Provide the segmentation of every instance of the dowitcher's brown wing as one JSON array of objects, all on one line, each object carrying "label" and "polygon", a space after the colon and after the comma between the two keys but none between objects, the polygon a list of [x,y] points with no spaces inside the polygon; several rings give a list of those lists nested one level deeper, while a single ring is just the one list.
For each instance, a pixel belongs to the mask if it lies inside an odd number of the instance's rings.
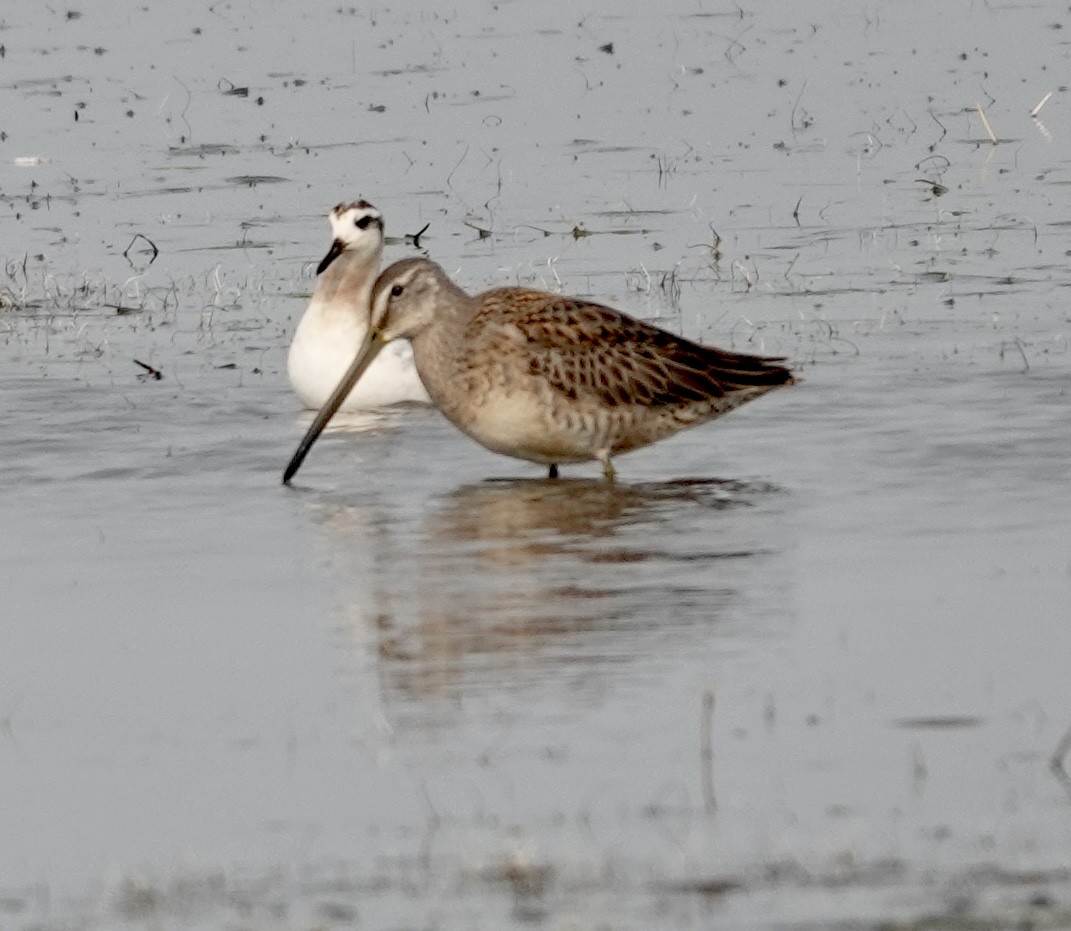
[{"label": "dowitcher's brown wing", "polygon": [[700,345],[601,305],[537,291],[509,288],[487,292],[479,297],[481,308],[472,321],[474,332],[497,333],[504,352],[516,353],[522,348],[529,373],[541,377],[570,399],[587,398],[612,406],[676,407],[741,392],[790,384],[795,380],[781,359],[736,353]]}]

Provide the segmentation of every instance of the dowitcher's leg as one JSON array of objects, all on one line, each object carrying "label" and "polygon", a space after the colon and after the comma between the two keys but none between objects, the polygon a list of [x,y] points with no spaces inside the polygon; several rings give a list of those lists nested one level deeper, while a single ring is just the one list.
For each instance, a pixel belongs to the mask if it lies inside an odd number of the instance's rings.
[{"label": "dowitcher's leg", "polygon": [[552,464],[549,466],[548,477],[550,479],[557,479],[559,476],[558,464]]},{"label": "dowitcher's leg", "polygon": [[595,459],[602,463],[604,475],[609,483],[613,483],[615,478],[615,471],[610,458],[610,449],[604,449],[596,452]]}]

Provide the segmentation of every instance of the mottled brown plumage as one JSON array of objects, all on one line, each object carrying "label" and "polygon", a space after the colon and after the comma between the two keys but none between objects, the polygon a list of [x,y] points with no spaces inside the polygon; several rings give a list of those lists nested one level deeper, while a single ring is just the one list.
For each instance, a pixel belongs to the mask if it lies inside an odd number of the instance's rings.
[{"label": "mottled brown plumage", "polygon": [[611,407],[638,405],[646,407],[675,406],[724,397],[736,390],[761,386],[776,387],[792,379],[780,360],[730,352],[698,344],[598,304],[537,291],[507,288],[487,292],[478,298],[481,308],[467,328],[471,338],[509,322],[524,336],[530,374],[545,377],[565,398],[579,400],[583,395]]},{"label": "mottled brown plumage", "polygon": [[[715,417],[794,379],[781,359],[735,353],[700,345],[596,303],[523,288],[498,288],[473,297],[458,288],[438,265],[424,259],[403,259],[384,270],[373,289],[371,330],[353,366],[335,393],[343,397],[382,345],[400,337],[411,339],[417,370],[432,400],[455,425],[492,451],[549,465],[553,476],[559,463],[598,460],[612,479],[611,456],[634,449]],[[288,481],[334,411],[329,400],[303,440],[284,477]]]}]

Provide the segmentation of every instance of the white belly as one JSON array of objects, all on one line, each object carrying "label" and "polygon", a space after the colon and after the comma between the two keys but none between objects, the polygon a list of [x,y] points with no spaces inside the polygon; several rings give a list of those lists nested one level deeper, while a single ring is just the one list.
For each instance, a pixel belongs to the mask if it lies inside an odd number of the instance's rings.
[{"label": "white belly", "polygon": [[506,395],[495,395],[478,406],[445,413],[467,434],[490,450],[513,457],[546,464],[591,461],[599,447],[599,438],[590,419],[577,415],[572,424],[564,424],[557,418],[549,417],[546,408],[531,394],[521,391]]},{"label": "white belly", "polygon": [[[341,312],[336,307],[329,314],[320,302],[313,300],[298,325],[288,354],[288,374],[293,389],[306,407],[316,409],[322,407],[352,362],[367,329],[367,323],[359,318],[356,312]],[[342,411],[364,410],[407,401],[428,403],[429,399],[414,365],[411,346],[406,341],[397,341],[385,347],[340,407]]]}]

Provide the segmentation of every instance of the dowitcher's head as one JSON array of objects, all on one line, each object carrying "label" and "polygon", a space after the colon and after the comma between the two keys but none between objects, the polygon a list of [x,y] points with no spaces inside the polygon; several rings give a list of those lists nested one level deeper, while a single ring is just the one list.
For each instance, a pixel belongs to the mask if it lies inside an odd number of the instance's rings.
[{"label": "dowitcher's head", "polygon": [[288,483],[298,469],[316,439],[382,348],[393,340],[418,336],[435,319],[436,313],[448,312],[452,308],[465,308],[472,300],[452,282],[440,266],[424,258],[408,258],[392,264],[380,274],[373,289],[370,325],[350,367],[309,428],[284,472],[283,483]]},{"label": "dowitcher's head", "polygon": [[450,279],[439,265],[424,258],[415,257],[398,261],[389,266],[379,275],[372,292],[370,326],[385,343],[401,338],[413,338],[431,323],[438,309],[451,305],[452,298],[467,302],[468,298]]}]

